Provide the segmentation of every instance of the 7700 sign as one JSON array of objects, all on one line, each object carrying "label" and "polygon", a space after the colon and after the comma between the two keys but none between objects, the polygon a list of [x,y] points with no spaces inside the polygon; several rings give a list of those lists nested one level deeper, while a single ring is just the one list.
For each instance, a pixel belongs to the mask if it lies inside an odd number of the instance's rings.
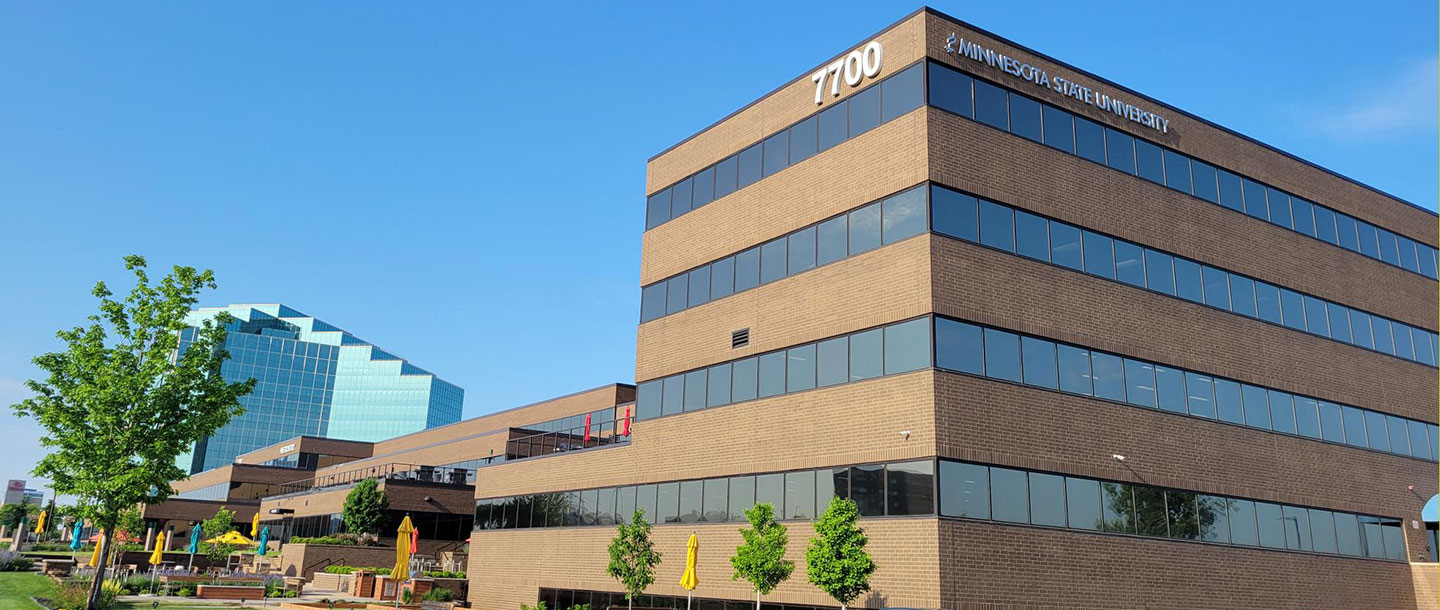
[{"label": "7700 sign", "polygon": [[861,49],[853,51],[846,56],[813,73],[811,78],[816,84],[815,101],[817,105],[822,103],[825,83],[828,75],[830,82],[830,96],[839,96],[842,73],[845,84],[852,87],[856,86],[865,78],[873,78],[880,72],[883,56],[882,45],[877,41],[871,41]]}]

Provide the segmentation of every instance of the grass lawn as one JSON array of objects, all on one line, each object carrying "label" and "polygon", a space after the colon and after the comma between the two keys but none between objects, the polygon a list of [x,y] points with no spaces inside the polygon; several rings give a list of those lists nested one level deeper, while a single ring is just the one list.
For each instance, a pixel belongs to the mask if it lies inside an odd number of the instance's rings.
[{"label": "grass lawn", "polygon": [[30,596],[37,596],[48,597],[53,595],[55,588],[53,581],[34,572],[0,572],[0,610],[36,610],[42,607],[30,600]]}]

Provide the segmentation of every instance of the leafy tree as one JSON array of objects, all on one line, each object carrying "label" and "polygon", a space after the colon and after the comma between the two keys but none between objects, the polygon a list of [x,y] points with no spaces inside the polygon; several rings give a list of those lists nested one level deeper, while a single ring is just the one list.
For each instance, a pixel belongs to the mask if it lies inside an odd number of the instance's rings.
[{"label": "leafy tree", "polygon": [[143,538],[146,528],[145,523],[138,508],[134,507],[130,507],[121,512],[117,524],[118,529],[128,535],[132,539],[138,539]]},{"label": "leafy tree", "polygon": [[[213,517],[202,522],[200,527],[204,539],[208,540],[217,537],[234,530],[234,512],[221,507]],[[211,559],[212,564],[219,564],[223,562],[237,549],[236,545],[228,543],[206,543],[205,548],[206,555]]]},{"label": "leafy tree", "polygon": [[[91,293],[99,300],[98,312],[83,325],[56,333],[64,350],[35,356],[33,363],[47,375],[43,381],[29,380],[25,384],[35,395],[11,407],[18,416],[34,418],[45,432],[39,441],[50,451],[33,470],[34,475],[49,478],[56,493],[77,497],[82,502],[84,517],[105,530],[102,557],[107,555],[123,509],[143,503],[159,504],[175,492],[169,483],[187,475],[176,463],[176,457],[199,440],[213,433],[242,411],[237,399],[252,390],[255,381],[228,383],[221,377],[221,365],[229,355],[223,348],[229,315],[202,322],[181,350],[180,334],[201,290],[216,288],[213,273],[179,265],[157,284],[152,286],[143,256],[125,256],[125,267],[135,276],[135,285],[125,298],[117,300],[103,281],[96,284]],[[87,609],[94,610],[104,577],[93,578]]]},{"label": "leafy tree", "polygon": [[642,593],[655,580],[654,567],[660,563],[661,554],[655,551],[650,537],[651,525],[646,521],[643,510],[636,510],[630,524],[621,523],[617,525],[617,534],[608,547],[610,559],[606,572],[610,576],[619,581],[625,590],[628,607],[633,609],[634,598]]},{"label": "leafy tree", "polygon": [[816,536],[812,538],[806,553],[807,574],[809,582],[829,595],[841,604],[841,610],[846,610],[849,604],[861,594],[870,590],[869,577],[877,567],[865,548],[869,538],[857,524],[859,516],[858,509],[854,501],[836,496],[815,524]]},{"label": "leafy tree", "polygon": [[33,519],[40,511],[39,504],[15,503],[0,505],[0,524],[13,531],[21,526],[22,521],[27,521],[33,523]]},{"label": "leafy tree", "polygon": [[732,580],[746,580],[752,585],[756,593],[756,610],[760,610],[761,596],[769,594],[777,586],[789,578],[794,568],[793,561],[783,559],[789,542],[787,528],[774,520],[774,506],[767,502],[758,504],[744,512],[752,527],[739,529],[744,540],[730,559],[733,569]]},{"label": "leafy tree", "polygon": [[365,479],[358,483],[347,495],[343,507],[343,521],[349,533],[379,535],[388,519],[387,513],[389,504],[384,492],[378,489],[378,482],[374,479]]}]

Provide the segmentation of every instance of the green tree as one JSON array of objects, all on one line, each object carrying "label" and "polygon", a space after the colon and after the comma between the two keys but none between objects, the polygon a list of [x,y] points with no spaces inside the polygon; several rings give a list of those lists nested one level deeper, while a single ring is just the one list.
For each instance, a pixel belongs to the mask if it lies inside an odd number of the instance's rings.
[{"label": "green tree", "polygon": [[[234,512],[221,507],[214,516],[202,522],[200,526],[203,538],[207,540],[217,537],[234,530]],[[221,564],[237,549],[236,545],[228,543],[210,543],[206,542],[204,551],[213,564]]]},{"label": "green tree", "polygon": [[[44,431],[40,441],[49,451],[32,472],[37,476],[49,478],[56,493],[77,497],[84,506],[84,517],[105,530],[102,557],[107,556],[122,510],[142,503],[159,504],[175,492],[169,483],[186,475],[175,459],[200,439],[210,435],[242,411],[238,399],[253,388],[255,381],[228,383],[221,377],[221,365],[229,355],[223,348],[228,314],[201,323],[181,350],[180,334],[201,290],[215,288],[213,273],[179,265],[157,284],[152,286],[143,256],[125,256],[125,268],[135,276],[135,285],[124,299],[116,299],[103,281],[96,284],[91,293],[99,300],[98,311],[83,325],[56,333],[64,350],[35,356],[33,363],[46,374],[45,380],[25,382],[34,395],[11,407],[18,416],[34,418]],[[93,579],[87,609],[95,610],[103,576]]]},{"label": "green tree", "polygon": [[347,494],[343,507],[343,521],[349,533],[379,535],[387,521],[388,501],[383,491],[379,490],[377,479],[365,479],[360,482]]},{"label": "green tree", "polygon": [[0,505],[0,524],[13,531],[21,526],[22,522],[28,522],[33,523],[34,518],[40,511],[39,504],[15,503]]},{"label": "green tree", "polygon": [[628,607],[633,609],[635,597],[641,594],[655,579],[654,568],[660,563],[661,554],[654,550],[653,543],[650,539],[651,525],[646,521],[643,510],[637,510],[633,515],[630,524],[621,523],[617,525],[617,534],[608,547],[610,559],[606,572],[610,576],[620,582],[625,591]]},{"label": "green tree", "polygon": [[866,550],[867,536],[858,525],[858,508],[854,502],[845,498],[835,497],[815,524],[816,535],[811,540],[806,552],[807,575],[809,582],[829,595],[841,604],[841,610],[846,610],[849,604],[861,594],[870,590],[869,577],[876,570],[876,565]]},{"label": "green tree", "polygon": [[784,559],[788,542],[788,532],[785,526],[774,521],[774,506],[767,502],[758,504],[744,512],[752,528],[740,528],[743,543],[737,547],[735,554],[730,559],[733,569],[732,580],[745,580],[751,584],[756,593],[756,610],[760,609],[761,596],[769,594],[777,586],[789,578],[794,568],[794,562]]},{"label": "green tree", "polygon": [[139,509],[135,507],[131,507],[121,511],[116,526],[118,530],[125,533],[132,539],[143,539],[146,530],[146,526]]}]

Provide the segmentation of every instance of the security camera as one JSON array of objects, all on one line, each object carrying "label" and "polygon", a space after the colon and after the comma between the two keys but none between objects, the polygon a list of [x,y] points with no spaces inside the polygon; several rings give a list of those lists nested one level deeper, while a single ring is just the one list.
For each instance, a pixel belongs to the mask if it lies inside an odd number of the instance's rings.
[{"label": "security camera", "polygon": [[1112,454],[1112,458],[1116,459],[1118,461],[1123,461],[1125,460],[1125,456],[1118,454]]},{"label": "security camera", "polygon": [[911,435],[911,431],[907,430],[904,430],[899,433],[904,437],[904,438],[908,440],[909,436]]}]

